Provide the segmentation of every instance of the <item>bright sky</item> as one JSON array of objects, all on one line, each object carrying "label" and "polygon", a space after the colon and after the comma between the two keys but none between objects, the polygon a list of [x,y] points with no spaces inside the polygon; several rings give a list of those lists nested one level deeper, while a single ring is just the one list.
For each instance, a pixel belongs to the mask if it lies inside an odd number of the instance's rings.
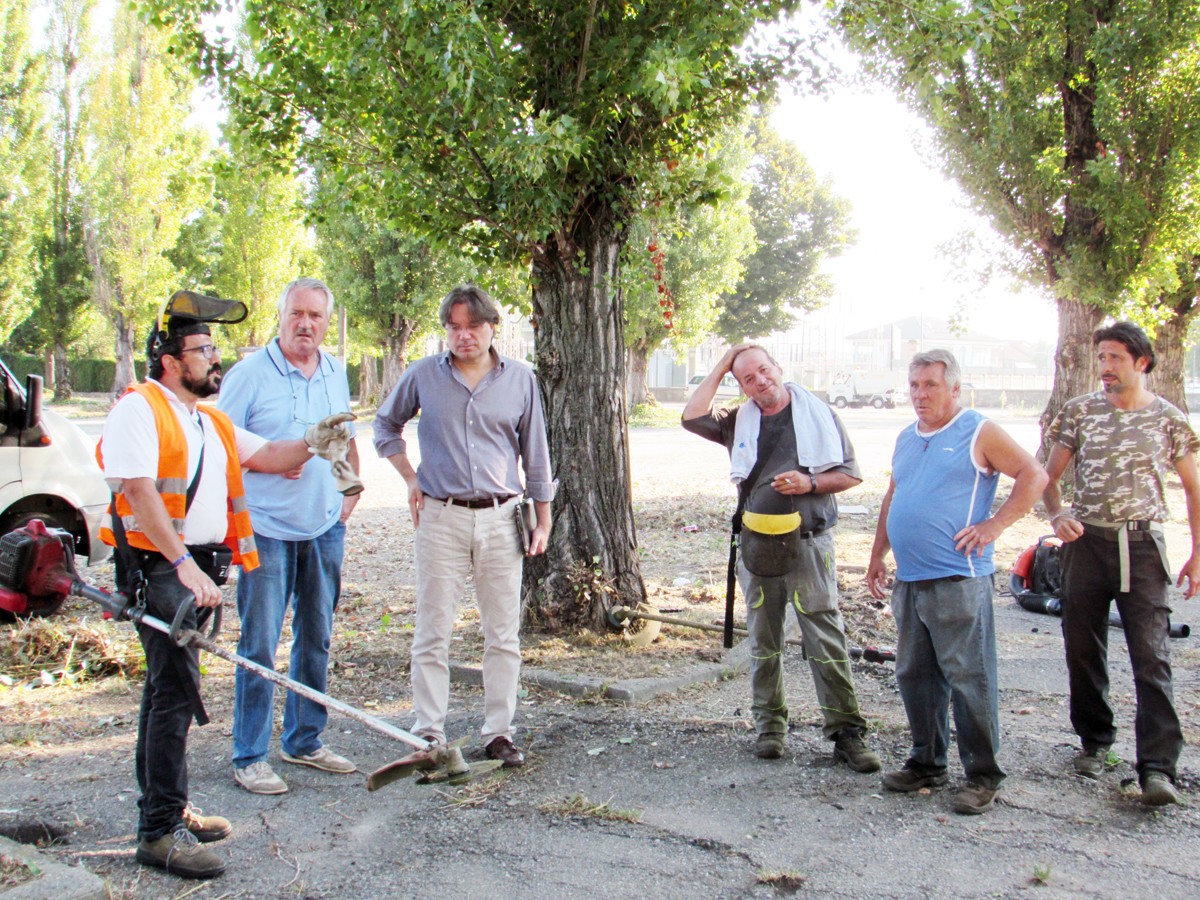
[{"label": "bright sky", "polygon": [[[917,147],[929,142],[929,133],[919,118],[883,90],[874,93],[838,88],[825,97],[784,98],[772,119],[777,130],[797,145],[820,175],[831,180],[835,192],[850,200],[852,224],[858,231],[857,244],[826,265],[839,291],[822,317],[830,320],[834,331],[846,334],[914,315],[949,317],[965,287],[952,281],[950,263],[938,254],[938,247],[962,231],[975,228],[995,237],[985,220],[970,211],[958,187],[942,175],[934,161],[923,158]],[[1040,337],[1053,343],[1057,331],[1053,303],[1033,289],[1014,294],[1009,283],[992,283],[983,296],[971,297],[967,326],[973,331],[1014,340]]]}]

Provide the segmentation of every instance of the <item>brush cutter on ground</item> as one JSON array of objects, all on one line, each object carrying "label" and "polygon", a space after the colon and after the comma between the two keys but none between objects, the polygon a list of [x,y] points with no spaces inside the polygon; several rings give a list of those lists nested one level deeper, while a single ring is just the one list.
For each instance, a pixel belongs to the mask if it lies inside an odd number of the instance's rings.
[{"label": "brush cutter on ground", "polygon": [[501,760],[490,760],[468,764],[461,753],[462,739],[449,744],[435,744],[228,650],[215,642],[221,624],[221,607],[198,609],[199,631],[181,626],[194,601],[181,605],[171,624],[147,614],[143,603],[120,592],[112,593],[86,584],[75,571],[73,541],[66,531],[47,528],[39,519],[0,538],[0,608],[18,616],[53,606],[69,596],[77,596],[100,604],[106,618],[127,619],[168,635],[178,646],[194,646],[237,665],[257,675],[338,712],[374,730],[415,748],[413,753],[378,768],[368,776],[367,789],[373,791],[414,773],[421,773],[419,783],[463,783],[501,766]]}]

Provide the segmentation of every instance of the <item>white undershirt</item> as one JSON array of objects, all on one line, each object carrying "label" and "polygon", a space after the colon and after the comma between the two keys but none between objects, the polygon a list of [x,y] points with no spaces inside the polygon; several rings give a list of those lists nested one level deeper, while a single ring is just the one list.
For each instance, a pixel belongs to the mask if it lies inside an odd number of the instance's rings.
[{"label": "white undershirt", "polygon": [[[188,449],[187,481],[190,485],[198,464],[202,445],[204,450],[204,470],[185,520],[184,542],[191,545],[218,542],[224,539],[227,529],[226,452],[218,434],[207,416],[191,412],[169,389],[157,382],[152,382],[162,391],[184,432]],[[122,397],[110,413],[104,425],[102,440],[105,476],[111,487],[127,478],[158,478],[159,444],[152,407],[141,395],[132,392]],[[237,450],[241,463],[252,456],[269,441],[235,426]]]}]

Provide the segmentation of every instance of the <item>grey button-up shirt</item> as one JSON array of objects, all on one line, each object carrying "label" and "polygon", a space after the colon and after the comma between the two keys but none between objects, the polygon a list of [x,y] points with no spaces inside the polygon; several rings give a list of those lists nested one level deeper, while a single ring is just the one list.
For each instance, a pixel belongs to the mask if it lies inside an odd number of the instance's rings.
[{"label": "grey button-up shirt", "polygon": [[402,434],[405,424],[420,411],[417,430],[421,459],[417,472],[419,487],[428,497],[470,499],[519,494],[523,491],[517,459],[525,471],[525,491],[534,501],[552,502],[557,487],[552,475],[542,403],[533,370],[518,362],[491,352],[496,364],[471,392],[448,352],[419,360],[407,368],[395,388],[379,409],[374,424],[374,443],[379,457],[388,458],[407,449]]}]

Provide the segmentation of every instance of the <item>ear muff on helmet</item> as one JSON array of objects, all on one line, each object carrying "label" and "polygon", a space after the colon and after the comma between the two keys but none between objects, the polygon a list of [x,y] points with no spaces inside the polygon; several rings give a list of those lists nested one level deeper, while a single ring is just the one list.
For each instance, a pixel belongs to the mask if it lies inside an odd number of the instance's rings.
[{"label": "ear muff on helmet", "polygon": [[147,361],[152,365],[168,354],[168,345],[180,342],[187,335],[200,333],[209,334],[208,323],[227,324],[236,324],[248,317],[248,308],[240,301],[217,298],[190,291],[180,290],[174,292],[159,312],[154,327],[147,339],[146,352]]}]

